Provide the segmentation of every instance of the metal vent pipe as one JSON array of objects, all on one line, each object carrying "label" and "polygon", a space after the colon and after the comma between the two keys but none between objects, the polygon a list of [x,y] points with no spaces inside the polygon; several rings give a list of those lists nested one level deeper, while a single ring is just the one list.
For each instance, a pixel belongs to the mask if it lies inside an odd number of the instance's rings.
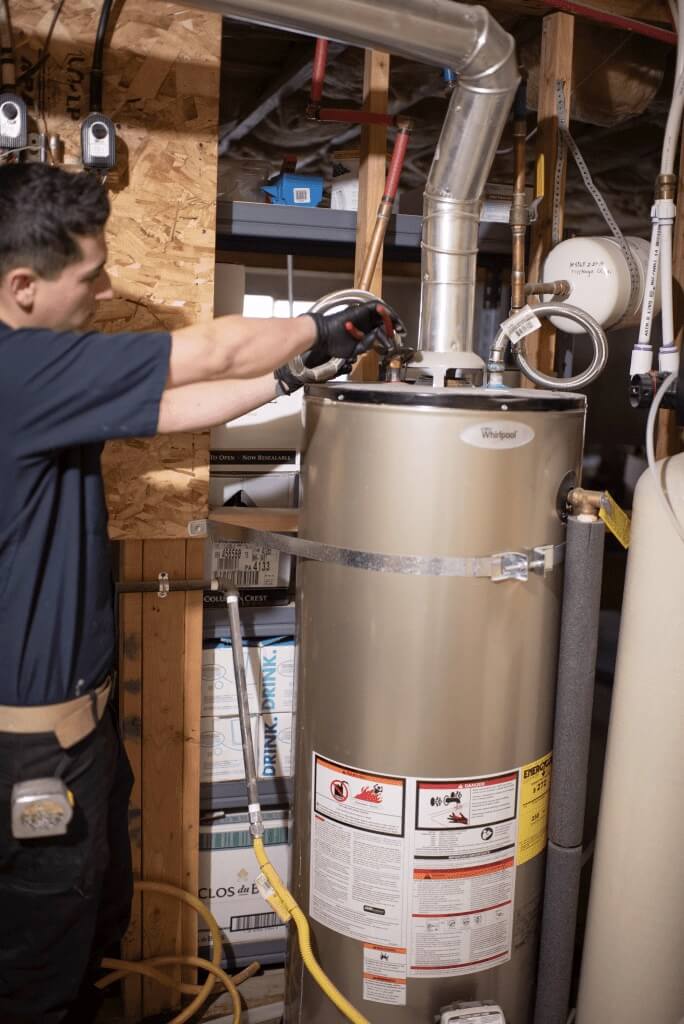
[{"label": "metal vent pipe", "polygon": [[453,69],[458,75],[425,189],[422,243],[420,325],[418,347],[425,352],[472,352],[478,230],[481,196],[519,81],[514,42],[484,7],[443,0],[232,0],[190,0],[196,6],[215,10],[226,16],[310,35],[322,36],[350,45],[388,51],[406,58]]}]

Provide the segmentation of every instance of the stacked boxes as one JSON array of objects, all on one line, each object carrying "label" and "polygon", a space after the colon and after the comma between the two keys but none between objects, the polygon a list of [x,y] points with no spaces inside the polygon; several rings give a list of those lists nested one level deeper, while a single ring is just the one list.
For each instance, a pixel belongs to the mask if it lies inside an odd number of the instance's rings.
[{"label": "stacked boxes", "polygon": [[[216,919],[225,940],[239,953],[239,946],[250,942],[285,938],[286,928],[259,893],[255,881],[260,869],[253,853],[247,812],[223,814],[210,823],[200,826],[199,883],[199,895]],[[289,847],[290,819],[287,811],[272,810],[263,812],[265,831],[264,840],[270,860],[284,881],[289,885],[290,869],[290,851]],[[211,946],[209,932],[200,927],[199,942],[201,947]]]},{"label": "stacked boxes", "polygon": [[[260,778],[280,778],[292,775],[292,742],[294,691],[294,641],[289,636],[258,641],[248,641],[244,649],[249,704]],[[203,652],[201,742],[201,781],[206,782],[230,781],[245,778],[237,708],[237,699],[230,641],[208,641]]]},{"label": "stacked boxes", "polygon": [[[281,397],[225,425],[214,428],[211,435],[209,502],[211,508],[227,507],[291,508],[297,506],[298,450],[301,436],[301,395]],[[292,557],[263,545],[215,538],[211,545],[211,576],[218,579],[222,588],[235,587],[250,591],[250,604],[288,604],[292,595]]]}]

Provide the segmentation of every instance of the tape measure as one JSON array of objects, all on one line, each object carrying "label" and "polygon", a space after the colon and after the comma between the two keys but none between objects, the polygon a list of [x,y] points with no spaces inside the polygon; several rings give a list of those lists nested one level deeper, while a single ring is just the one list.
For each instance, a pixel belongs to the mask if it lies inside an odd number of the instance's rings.
[{"label": "tape measure", "polygon": [[576,143],[570,134],[565,99],[563,80],[557,80],[555,89],[556,105],[559,132],[558,151],[554,173],[552,224],[552,240],[554,245],[561,241],[560,221],[562,174],[568,150],[572,156],[579,171],[585,186],[614,237],[622,249],[628,268],[630,283],[629,310],[635,309],[641,284],[639,272],[634,255],[605,200],[592,178],[589,170]]}]

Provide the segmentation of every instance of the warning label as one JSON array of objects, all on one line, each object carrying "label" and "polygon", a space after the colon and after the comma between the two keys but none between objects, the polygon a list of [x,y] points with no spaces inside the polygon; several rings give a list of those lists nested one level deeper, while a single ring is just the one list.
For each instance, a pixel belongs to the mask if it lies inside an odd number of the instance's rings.
[{"label": "warning label", "polygon": [[313,753],[314,790],[312,804],[311,839],[310,914],[313,919],[348,937],[398,948],[405,946],[407,851],[405,837],[406,779],[363,772],[330,761]]},{"label": "warning label", "polygon": [[548,817],[552,764],[552,754],[551,753],[521,768],[521,782],[517,859],[518,866],[524,864],[545,849],[547,840]]},{"label": "warning label", "polygon": [[472,973],[489,968],[510,959],[512,933],[515,860],[511,857],[500,861],[476,867],[445,869],[420,869],[413,872],[410,976],[430,977],[453,976]]},{"label": "warning label", "polygon": [[406,1005],[406,982],[407,968],[406,949],[380,946],[371,944],[364,944],[363,973],[363,998],[369,1001],[384,1003],[392,1005]]},{"label": "warning label", "polygon": [[314,752],[311,836],[310,916],[316,921],[364,944],[364,999],[396,1005],[406,1005],[406,978],[462,976],[492,967],[511,959],[516,862],[525,850],[526,860],[544,847],[546,822],[541,825],[543,802],[540,786],[542,778],[549,775],[550,757],[518,769],[488,776],[432,779],[391,776],[341,764]]}]

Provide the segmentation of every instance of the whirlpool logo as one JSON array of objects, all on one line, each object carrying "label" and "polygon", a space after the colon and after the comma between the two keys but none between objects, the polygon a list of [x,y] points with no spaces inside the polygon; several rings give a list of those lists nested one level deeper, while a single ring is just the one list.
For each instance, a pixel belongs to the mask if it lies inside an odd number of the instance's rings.
[{"label": "whirlpool logo", "polygon": [[508,420],[497,420],[473,424],[462,431],[460,437],[463,442],[471,446],[490,449],[508,449],[521,447],[531,442],[535,436],[534,430],[526,424],[518,421]]}]

